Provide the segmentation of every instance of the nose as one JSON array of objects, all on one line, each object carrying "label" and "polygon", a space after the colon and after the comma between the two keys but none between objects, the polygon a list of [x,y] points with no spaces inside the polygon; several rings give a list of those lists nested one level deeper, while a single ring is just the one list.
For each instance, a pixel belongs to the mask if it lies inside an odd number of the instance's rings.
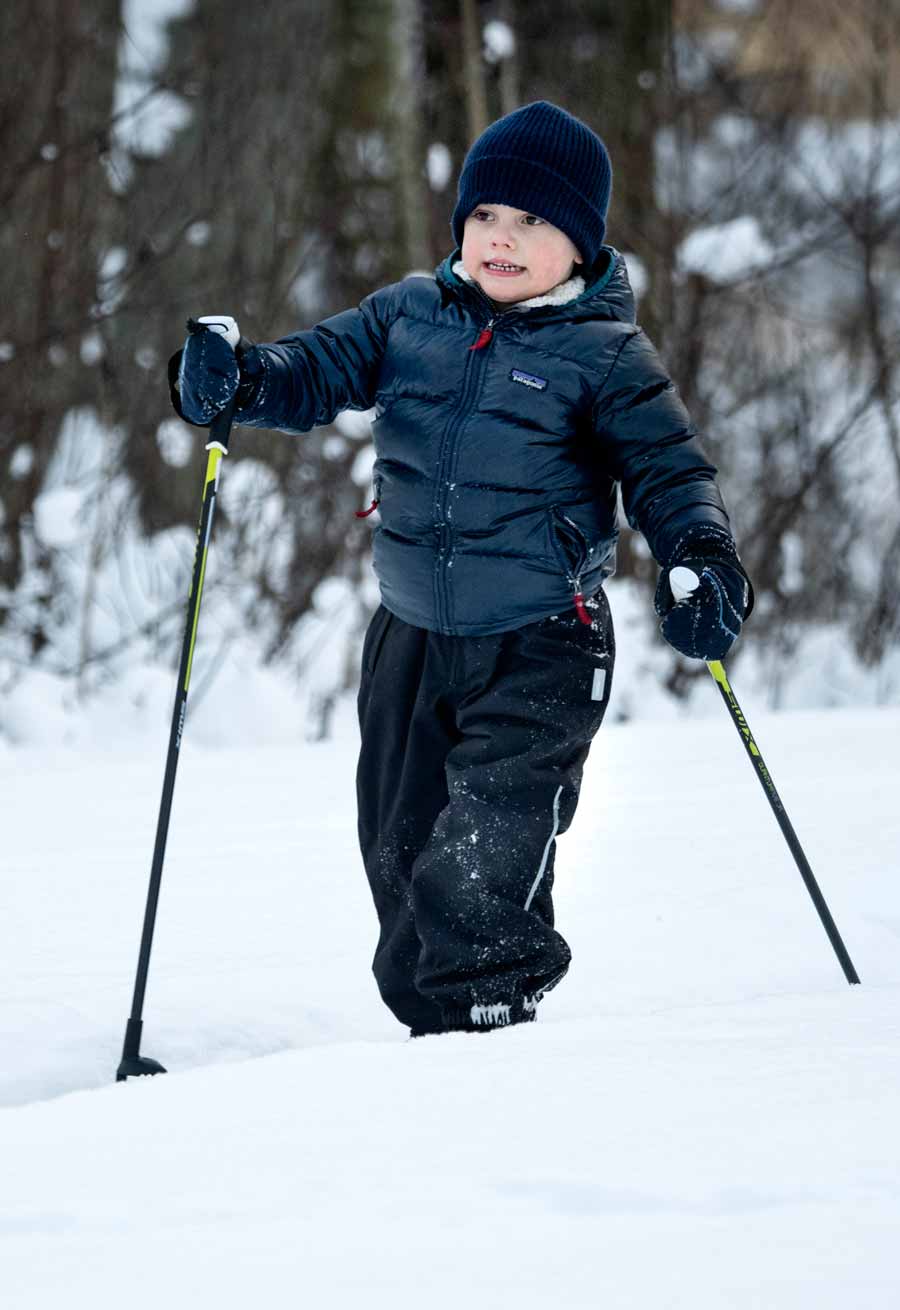
[{"label": "nose", "polygon": [[510,248],[514,247],[515,243],[514,235],[506,228],[496,227],[491,235],[491,243],[492,247],[505,247]]}]

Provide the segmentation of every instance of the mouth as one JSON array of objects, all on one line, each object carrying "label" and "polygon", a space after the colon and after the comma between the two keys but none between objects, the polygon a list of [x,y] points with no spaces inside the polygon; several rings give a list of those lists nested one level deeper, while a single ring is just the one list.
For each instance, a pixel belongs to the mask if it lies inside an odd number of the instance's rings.
[{"label": "mouth", "polygon": [[483,265],[484,269],[494,276],[501,277],[510,277],[515,276],[526,271],[524,267],[505,261],[485,261]]}]

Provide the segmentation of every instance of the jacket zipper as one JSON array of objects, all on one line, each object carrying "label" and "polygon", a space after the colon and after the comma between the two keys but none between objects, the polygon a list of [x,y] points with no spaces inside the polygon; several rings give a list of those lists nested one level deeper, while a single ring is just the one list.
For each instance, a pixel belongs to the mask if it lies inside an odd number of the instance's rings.
[{"label": "jacket zipper", "polygon": [[[476,392],[483,369],[484,355],[476,353],[467,358],[462,394],[457,410],[445,428],[438,462],[437,483],[437,496],[435,502],[435,525],[437,532],[437,558],[435,566],[435,594],[438,621],[442,629],[450,628],[447,572],[452,552],[452,534],[447,519],[449,488],[448,472],[453,459],[455,440],[468,415],[468,408]],[[492,340],[496,316],[492,316],[480,332],[475,342],[468,348],[469,352],[481,352]]]}]

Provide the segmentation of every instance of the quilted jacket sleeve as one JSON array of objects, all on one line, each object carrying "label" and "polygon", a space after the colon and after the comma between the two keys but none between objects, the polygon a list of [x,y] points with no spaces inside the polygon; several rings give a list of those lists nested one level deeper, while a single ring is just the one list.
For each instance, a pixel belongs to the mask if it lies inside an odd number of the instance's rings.
[{"label": "quilted jacket sleeve", "polygon": [[330,421],[344,409],[367,410],[373,403],[394,305],[393,287],[388,286],[365,298],[358,308],[345,310],[310,329],[249,349],[241,370],[254,382],[249,400],[237,412],[238,423],[300,434]]},{"label": "quilted jacket sleeve", "polygon": [[727,513],[715,480],[716,468],[708,462],[696,439],[697,432],[680,397],[647,336],[639,329],[627,337],[595,401],[593,415],[594,429],[603,449],[604,461],[621,486],[623,502],[629,525],[642,532],[656,560],[665,565],[676,556],[679,544],[687,537],[703,536],[706,530],[731,535]]}]

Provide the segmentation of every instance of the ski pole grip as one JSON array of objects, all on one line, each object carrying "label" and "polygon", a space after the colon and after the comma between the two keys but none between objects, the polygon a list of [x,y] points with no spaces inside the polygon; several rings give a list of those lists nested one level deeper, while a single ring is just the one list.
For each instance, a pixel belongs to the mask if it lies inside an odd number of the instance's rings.
[{"label": "ski pole grip", "polygon": [[700,580],[694,571],[684,566],[676,566],[669,571],[669,584],[674,600],[678,603],[689,598],[697,588]]}]

